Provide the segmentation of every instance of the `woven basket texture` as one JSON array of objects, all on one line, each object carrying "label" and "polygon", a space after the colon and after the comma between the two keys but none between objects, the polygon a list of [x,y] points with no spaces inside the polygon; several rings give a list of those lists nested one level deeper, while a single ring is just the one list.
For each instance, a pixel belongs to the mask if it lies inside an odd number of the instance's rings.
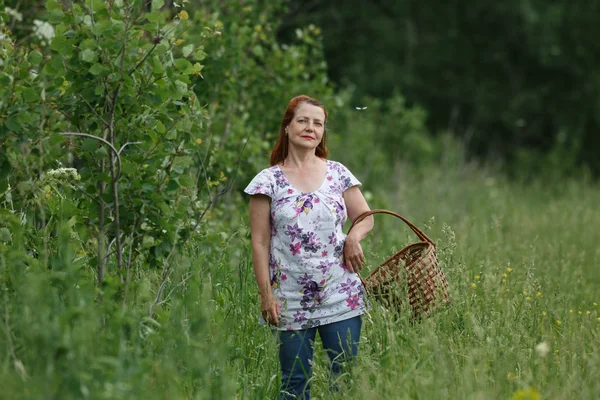
[{"label": "woven basket texture", "polygon": [[421,318],[446,305],[450,302],[447,280],[444,273],[440,267],[436,251],[435,243],[414,225],[403,217],[391,211],[385,210],[371,210],[359,216],[353,223],[350,229],[369,215],[382,213],[392,215],[404,221],[417,235],[421,241],[408,245],[381,264],[366,277],[361,279],[368,294],[373,296],[391,307],[400,307],[403,302],[408,300],[413,313],[412,318]]}]

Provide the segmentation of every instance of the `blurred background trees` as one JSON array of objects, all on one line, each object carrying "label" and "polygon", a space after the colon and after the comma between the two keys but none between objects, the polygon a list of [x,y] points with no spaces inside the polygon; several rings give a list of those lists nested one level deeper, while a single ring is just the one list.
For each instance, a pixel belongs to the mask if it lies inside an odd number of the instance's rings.
[{"label": "blurred background trees", "polygon": [[524,168],[535,168],[533,160],[551,154],[563,168],[569,169],[576,165],[588,165],[596,175],[600,170],[600,158],[597,153],[600,143],[600,50],[599,1],[554,2],[535,0],[437,2],[410,0],[378,0],[359,2],[339,0],[291,1],[278,36],[284,42],[293,38],[296,27],[314,23],[323,30],[324,48],[330,78],[340,87],[355,86],[354,99],[358,101],[368,96],[385,99],[401,92],[409,105],[418,104],[427,111],[427,125],[432,132],[449,131],[465,140],[471,155],[481,158],[500,158]]}]

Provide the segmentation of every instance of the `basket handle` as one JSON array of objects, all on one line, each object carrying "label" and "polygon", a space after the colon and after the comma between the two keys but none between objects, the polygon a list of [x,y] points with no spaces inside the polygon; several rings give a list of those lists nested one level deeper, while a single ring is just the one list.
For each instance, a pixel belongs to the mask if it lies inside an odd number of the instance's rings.
[{"label": "basket handle", "polygon": [[405,218],[398,214],[388,210],[382,209],[376,209],[365,212],[356,218],[353,222],[350,228],[349,227],[348,234],[352,229],[352,228],[367,217],[373,214],[379,214],[379,213],[392,215],[400,219],[409,226],[418,237],[422,240],[430,243],[435,247],[435,243],[424,233],[420,230],[413,224]]}]

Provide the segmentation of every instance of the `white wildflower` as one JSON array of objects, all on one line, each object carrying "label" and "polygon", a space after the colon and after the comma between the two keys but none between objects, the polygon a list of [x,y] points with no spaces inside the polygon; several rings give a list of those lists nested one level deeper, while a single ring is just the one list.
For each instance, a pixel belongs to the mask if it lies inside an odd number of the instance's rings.
[{"label": "white wildflower", "polygon": [[9,7],[6,7],[5,10],[6,13],[14,18],[16,21],[21,22],[22,22],[23,18],[23,15],[16,10]]},{"label": "white wildflower", "polygon": [[38,20],[34,20],[33,23],[34,23],[33,32],[42,42],[42,43],[49,42],[54,38],[55,32],[53,26],[47,22]]},{"label": "white wildflower", "polygon": [[65,179],[79,181],[81,178],[78,172],[75,168],[60,168],[56,169],[50,170],[46,172],[47,178],[57,180]]},{"label": "white wildflower", "polygon": [[550,349],[550,347],[547,342],[544,341],[535,346],[535,350],[540,357],[544,357],[549,353]]}]

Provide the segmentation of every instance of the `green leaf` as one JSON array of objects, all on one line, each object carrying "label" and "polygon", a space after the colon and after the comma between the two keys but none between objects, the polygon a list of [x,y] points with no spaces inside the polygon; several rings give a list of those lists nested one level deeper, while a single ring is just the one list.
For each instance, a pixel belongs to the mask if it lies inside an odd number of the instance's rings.
[{"label": "green leaf", "polygon": [[151,63],[153,71],[154,74],[159,75],[163,74],[165,70],[162,64],[157,57],[153,57]]},{"label": "green leaf", "polygon": [[106,5],[104,0],[92,0],[92,9],[97,12],[106,9]]},{"label": "green leaf", "polygon": [[43,60],[43,56],[39,51],[35,50],[28,54],[28,60],[31,64],[35,65],[39,65]]},{"label": "green leaf", "polygon": [[108,69],[100,64],[97,63],[93,65],[89,70],[90,73],[96,76],[102,75],[106,75],[108,73]]},{"label": "green leaf", "polygon": [[22,131],[22,127],[17,120],[17,117],[13,116],[13,117],[7,119],[5,125],[8,129],[9,131],[14,132],[18,132]]},{"label": "green leaf", "polygon": [[[149,22],[156,23],[160,22],[162,17],[158,13],[154,12],[151,13],[147,15],[147,19]],[[154,26],[153,25],[151,29],[153,30],[157,27]],[[154,2],[153,3],[154,5]]]},{"label": "green leaf", "polygon": [[263,58],[264,57],[264,53],[263,48],[259,45],[257,45],[252,48],[252,50],[253,54],[259,58]]},{"label": "green leaf", "polygon": [[50,145],[53,146],[55,146],[65,141],[65,136],[62,135],[58,133],[55,133],[51,135],[48,140]]},{"label": "green leaf", "polygon": [[206,56],[207,54],[208,53],[204,52],[203,47],[199,47],[201,48],[198,48],[195,54],[195,59],[199,61],[204,60]]},{"label": "green leaf", "polygon": [[51,11],[48,17],[48,22],[51,24],[57,24],[61,22],[65,14],[64,14],[62,10],[58,9],[54,9],[56,10]]},{"label": "green leaf", "polygon": [[195,182],[193,178],[189,175],[183,175],[178,178],[178,180],[180,185],[187,188],[192,188],[195,184]]},{"label": "green leaf", "polygon": [[96,52],[90,49],[84,49],[80,54],[81,59],[86,62],[91,63],[95,63],[97,60],[97,56]]},{"label": "green leaf", "polygon": [[23,89],[23,97],[25,101],[25,102],[30,103],[39,102],[40,98],[40,94],[39,91],[29,87]]},{"label": "green leaf", "polygon": [[60,10],[60,6],[59,6],[57,1],[55,0],[47,0],[46,3],[46,9],[51,12],[51,11],[58,10],[56,9]]},{"label": "green leaf", "polygon": [[179,188],[179,185],[176,180],[172,179],[171,179],[167,185],[166,189],[171,191],[176,190]]},{"label": "green leaf", "polygon": [[178,130],[173,128],[165,135],[165,138],[169,140],[173,140],[177,138]]},{"label": "green leaf", "polygon": [[182,53],[184,57],[188,57],[190,55],[194,48],[194,46],[193,44],[189,44],[189,45],[183,47],[182,52]]},{"label": "green leaf", "polygon": [[164,6],[164,0],[152,0],[151,10],[153,12],[157,11]]},{"label": "green leaf", "polygon": [[104,145],[100,147],[94,152],[94,155],[99,158],[102,158],[108,156],[108,151],[106,146]]},{"label": "green leaf", "polygon": [[0,229],[0,241],[7,242],[9,242],[11,239],[11,234],[9,230],[7,228],[3,227],[1,228]]},{"label": "green leaf", "polygon": [[55,36],[52,40],[50,47],[51,49],[56,51],[61,54],[66,55],[64,54],[70,53],[70,47],[71,45],[66,37],[62,36]]},{"label": "green leaf", "polygon": [[155,241],[154,237],[147,235],[145,235],[143,236],[142,245],[145,249],[146,248],[152,247],[154,245]]},{"label": "green leaf", "polygon": [[188,68],[192,68],[192,65],[188,60],[181,58],[177,59],[176,59],[174,63],[176,68],[181,71],[184,71]]},{"label": "green leaf", "polygon": [[84,138],[83,141],[82,145],[83,149],[87,152],[93,152],[98,148],[99,144],[99,142],[93,139],[88,138]]},{"label": "green leaf", "polygon": [[132,175],[138,172],[139,168],[138,164],[135,163],[127,160],[124,160],[122,164],[122,172],[129,175]]}]

